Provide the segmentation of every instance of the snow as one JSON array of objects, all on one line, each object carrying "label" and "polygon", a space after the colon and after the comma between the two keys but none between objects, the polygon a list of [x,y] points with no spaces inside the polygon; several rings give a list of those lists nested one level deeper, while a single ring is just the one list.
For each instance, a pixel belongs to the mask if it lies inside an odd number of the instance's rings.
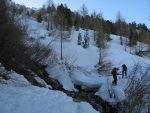
[{"label": "snow", "polygon": [[[66,55],[68,59],[68,56],[72,60],[75,66],[85,67],[90,70],[94,68],[92,67],[96,64],[97,64],[99,56],[98,58],[98,48],[94,46],[90,46],[89,48],[85,49],[81,46],[77,45],[77,39],[79,31],[75,31],[71,34],[71,41],[67,42],[69,41],[63,41],[63,57],[66,57]],[[59,41],[55,41],[52,45],[53,47],[59,55],[60,57],[60,43]],[[80,32],[83,34],[82,32],[82,29]],[[82,40],[83,38],[84,34],[82,37]]]},{"label": "snow", "polygon": [[71,78],[74,84],[78,84],[84,86],[92,88],[99,87],[101,86],[100,78],[97,76],[91,76],[90,73],[86,73],[81,71],[82,70],[76,69],[72,72],[71,77]]},{"label": "snow", "polygon": [[119,37],[115,35],[111,35],[112,39],[113,39],[110,44],[110,48],[108,50],[109,57],[107,58],[109,59],[114,62],[111,62],[115,65],[119,66],[119,67],[123,64],[125,63],[128,67],[133,67],[133,65],[139,63],[137,62],[142,63],[142,65],[146,65],[150,64],[150,60],[148,59],[142,58],[142,57],[131,54],[130,53],[129,55],[129,50],[127,50],[128,52],[124,51],[124,46],[122,46],[118,43],[120,43],[119,38]]},{"label": "snow", "polygon": [[51,75],[51,77],[56,79],[62,84],[64,89],[72,91],[76,91],[75,90],[74,86],[69,76],[69,74],[67,70],[64,65],[59,65],[57,64],[52,67],[49,67],[46,69],[49,74],[50,77]]},{"label": "snow", "polygon": [[[112,86],[113,79],[111,74],[101,75],[97,73],[95,66],[98,62],[99,58],[99,50],[96,46],[93,40],[93,30],[88,30],[89,35],[90,39],[90,44],[89,48],[84,49],[81,45],[77,45],[77,38],[80,31],[82,39],[86,31],[81,29],[78,31],[71,31],[70,38],[67,40],[63,39],[63,60],[60,60],[60,41],[59,32],[55,32],[58,34],[55,36],[49,36],[49,31],[46,30],[46,23],[39,23],[33,18],[28,19],[24,20],[24,24],[28,25],[28,32],[29,36],[40,42],[46,46],[55,38],[57,39],[51,43],[50,47],[56,52],[58,60],[52,66],[52,64],[46,69],[49,74],[49,76],[59,81],[62,85],[64,89],[71,91],[77,91],[74,86],[75,84],[87,87],[92,88],[98,87],[100,89],[94,94],[101,97],[102,99],[111,103],[122,102],[126,97],[125,93],[124,91],[128,83],[129,77],[122,79],[121,75],[118,76],[118,81],[117,86]],[[73,102],[72,98],[68,96],[62,92],[49,90],[47,84],[42,80],[38,77],[34,77],[37,81],[47,87],[45,88],[41,88],[32,86],[22,75],[19,75],[13,72],[9,76],[12,78],[8,81],[0,82],[0,112],[3,113],[21,113],[19,112],[26,113],[98,113],[88,103],[84,102],[77,103]],[[114,67],[118,67],[120,73],[122,68],[122,64],[126,64],[128,68],[128,76],[131,76],[132,69],[134,68],[135,64],[139,64],[139,68],[143,68],[141,69],[144,70],[149,66],[150,62],[150,58],[146,58],[140,57],[130,53],[129,47],[126,52],[124,50],[124,46],[120,45],[119,36],[111,35],[112,40],[108,44],[108,48],[106,49],[107,55],[106,60],[111,61]],[[67,62],[71,69],[68,69],[65,63]],[[111,92],[113,92],[112,99],[109,94]],[[144,51],[147,45],[143,44]],[[45,38],[39,38],[43,36]],[[122,38],[125,39],[125,37]]]},{"label": "snow", "polygon": [[76,103],[78,102],[73,102],[72,98],[67,96],[67,95],[62,92],[58,91],[49,90],[48,88],[41,88],[33,86],[27,82],[25,78],[21,75],[15,74],[17,73],[11,73],[13,74],[9,75],[11,78],[8,82],[7,80],[7,84],[1,84],[0,82],[0,113],[99,113],[93,109],[88,103],[84,102]]},{"label": "snow", "polygon": [[[121,101],[125,99],[125,95],[124,91],[127,85],[128,78],[124,79],[120,77],[118,77],[118,82],[117,86],[112,87],[112,83],[113,79],[110,75],[112,74],[103,75],[99,75],[96,71],[95,65],[98,63],[99,57],[99,50],[96,46],[93,37],[93,31],[88,29],[88,33],[90,38],[90,44],[89,48],[84,49],[81,45],[77,45],[77,40],[79,32],[80,32],[82,36],[82,40],[84,40],[84,36],[86,32],[85,30],[81,29],[78,31],[71,30],[70,36],[69,40],[63,39],[62,51],[63,49],[63,60],[58,62],[54,65],[47,68],[47,71],[51,77],[58,80],[63,86],[66,90],[76,91],[75,87],[74,89],[74,84],[78,84],[79,85],[93,88],[95,87],[99,87],[99,89],[96,93],[96,95],[98,95],[105,100],[109,102],[117,102]],[[149,66],[150,62],[150,59],[137,56],[133,54],[130,54],[130,50],[128,46],[126,51],[124,50],[124,46],[120,45],[120,40],[119,36],[113,35],[109,36],[113,39],[109,42],[107,42],[108,46],[106,50],[106,59],[107,61],[111,61],[114,67],[118,67],[120,73],[122,68],[122,64],[126,64],[128,68],[128,75],[129,77],[132,71],[132,70],[136,64],[140,64],[139,68],[141,67],[144,69]],[[60,58],[60,47],[61,49],[60,42],[60,35],[58,31],[56,32],[56,36],[51,36],[49,38],[48,33],[45,28],[41,23],[34,22],[34,20],[29,20],[31,21],[29,27],[29,29],[31,24],[31,29],[36,29],[34,30],[40,34],[37,35],[41,36],[46,35],[45,39],[40,40],[42,44],[48,45],[54,38],[55,37],[56,39],[55,41],[51,43],[51,46],[56,53],[58,58],[59,61]],[[73,66],[73,68],[70,72],[64,64],[63,62],[67,62],[71,66]],[[112,90],[116,97],[117,98],[110,98],[109,94],[108,89]],[[138,45],[142,44],[143,50],[147,48],[146,44],[140,43],[138,41]],[[37,34],[33,32],[29,33],[33,36]],[[123,40],[125,40],[125,37],[123,37]],[[135,49],[132,49],[132,53],[133,51]]]},{"label": "snow", "polygon": [[8,85],[18,87],[20,87],[33,86],[21,75],[16,74],[18,73],[12,72],[7,76],[10,76],[11,80],[5,82],[8,84]]},{"label": "snow", "polygon": [[39,84],[44,87],[51,88],[51,89],[53,88],[49,85],[47,85],[45,81],[39,77],[37,76],[34,77],[35,79],[38,83]]},{"label": "snow", "polygon": [[8,87],[4,86],[6,87],[1,87],[1,90],[4,92],[0,92],[0,101],[1,99],[0,106],[0,111],[3,113],[80,113],[78,112],[85,113],[98,113],[88,104],[83,102],[81,103],[77,103],[73,102],[71,98],[66,96],[65,94],[60,92],[54,91],[50,91],[47,89],[26,87],[24,88],[15,87],[17,88],[12,87]]},{"label": "snow", "polygon": [[[77,43],[77,38],[78,34],[80,31],[82,35],[82,37],[85,31],[84,31],[80,29],[80,30],[78,33],[78,31],[73,32],[71,36],[71,42],[63,42],[63,54],[69,56],[70,54],[70,59],[68,60],[72,60],[76,59],[73,65],[78,68],[75,68],[70,76],[74,84],[77,84],[82,86],[93,87],[100,87],[98,92],[96,94],[103,98],[105,100],[109,102],[119,102],[125,99],[125,95],[124,91],[127,85],[127,79],[122,79],[121,76],[118,80],[118,85],[116,86],[111,87],[111,84],[113,80],[112,76],[108,76],[103,77],[99,75],[93,71],[95,68],[94,66],[97,64],[99,56],[98,52],[98,48],[95,46],[93,42],[91,42],[90,47],[86,49],[85,50],[82,46],[78,46]],[[129,53],[129,49],[128,47],[128,51],[124,51],[124,46],[121,46],[120,43],[119,36],[113,35],[111,35],[112,41],[108,43],[107,56],[107,60],[112,61],[113,66],[117,67],[121,70],[118,71],[121,72],[122,64],[126,64],[128,68],[128,77],[131,72],[135,64],[141,64],[141,67],[145,67],[149,65],[150,64],[150,60],[148,59],[143,58]],[[108,87],[110,87],[110,90],[112,90],[116,97],[117,98],[110,98],[108,91]],[[59,54],[59,49],[60,45],[58,41],[58,44],[55,44],[54,48]],[[107,83],[107,78],[109,78],[109,83]],[[88,31],[91,32],[88,34],[91,34],[92,31]],[[84,69],[84,73],[83,71]]]},{"label": "snow", "polygon": [[[100,90],[96,92],[96,96],[97,95],[103,98],[103,100],[107,101],[111,103],[119,102],[125,99],[125,95],[124,90],[127,80],[125,79],[120,78],[122,77],[118,77],[119,79],[117,85],[118,86],[112,86],[112,81],[113,81],[112,77],[108,76],[106,77],[101,77],[101,78],[103,81],[103,83],[100,89],[98,89]],[[109,93],[112,93],[113,94],[111,98]],[[114,97],[115,95],[115,99]]]}]

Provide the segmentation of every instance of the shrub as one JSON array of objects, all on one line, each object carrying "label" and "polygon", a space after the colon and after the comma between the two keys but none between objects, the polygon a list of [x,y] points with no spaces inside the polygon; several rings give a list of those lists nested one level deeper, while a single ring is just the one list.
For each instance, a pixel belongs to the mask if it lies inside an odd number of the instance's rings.
[{"label": "shrub", "polygon": [[137,75],[140,73],[137,73],[138,69],[137,71],[137,66],[135,66],[135,68],[133,70],[134,77],[133,75],[132,78],[131,78],[129,83],[128,86],[125,91],[127,96],[127,98],[122,104],[120,108],[120,112],[118,113],[148,113],[148,104],[150,104],[149,102],[150,92],[150,81],[149,83],[150,79],[150,71],[149,73],[150,68],[149,68],[143,73],[141,73],[141,78],[137,78]]}]

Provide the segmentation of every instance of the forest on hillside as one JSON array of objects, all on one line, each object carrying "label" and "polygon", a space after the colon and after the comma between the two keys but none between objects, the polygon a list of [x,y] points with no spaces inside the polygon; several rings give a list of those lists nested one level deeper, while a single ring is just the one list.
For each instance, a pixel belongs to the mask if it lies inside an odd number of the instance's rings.
[{"label": "forest on hillside", "polygon": [[[35,113],[38,111],[45,113],[51,113],[51,111],[58,113],[106,113],[149,113],[150,83],[150,59],[150,30],[145,24],[133,22],[128,24],[120,12],[117,13],[115,22],[103,19],[103,12],[96,13],[94,10],[92,14],[89,14],[88,9],[84,3],[78,12],[71,11],[65,4],[55,5],[52,0],[48,0],[48,3],[40,9],[28,8],[22,5],[16,4],[8,0],[0,0],[0,101],[0,112],[9,113],[9,112],[16,113],[24,112]],[[126,63],[127,68],[125,76],[123,73],[123,67]],[[115,73],[116,79],[112,72],[113,68],[119,71]]]}]

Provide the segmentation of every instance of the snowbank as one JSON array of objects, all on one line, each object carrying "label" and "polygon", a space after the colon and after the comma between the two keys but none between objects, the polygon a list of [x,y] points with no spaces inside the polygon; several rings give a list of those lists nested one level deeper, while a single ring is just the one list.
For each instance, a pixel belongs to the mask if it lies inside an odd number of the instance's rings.
[{"label": "snowbank", "polygon": [[99,113],[93,109],[92,106],[85,102],[78,103],[74,102],[73,102],[72,98],[67,96],[67,95],[62,92],[58,91],[54,91],[50,90],[47,88],[41,88],[30,85],[22,75],[19,75],[15,73],[14,73],[10,75],[11,77],[11,79],[5,84],[1,84],[0,82],[0,113]]},{"label": "snowbank", "polygon": [[75,91],[74,85],[71,80],[68,72],[65,66],[63,65],[57,64],[52,67],[49,67],[46,69],[50,77],[51,77],[57,80],[62,84],[64,89],[72,91]]},{"label": "snowbank", "polygon": [[91,88],[96,88],[101,86],[101,83],[98,76],[90,76],[90,74],[89,73],[85,73],[80,70],[76,69],[75,68],[71,75],[71,80],[72,78],[73,83],[79,85]]}]

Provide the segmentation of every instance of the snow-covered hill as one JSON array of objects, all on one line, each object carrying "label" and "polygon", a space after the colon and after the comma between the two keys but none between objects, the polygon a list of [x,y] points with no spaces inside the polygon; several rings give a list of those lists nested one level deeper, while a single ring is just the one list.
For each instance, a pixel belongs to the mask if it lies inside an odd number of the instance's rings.
[{"label": "snow-covered hill", "polygon": [[[79,45],[77,45],[77,40],[79,31],[84,37],[85,31],[81,29],[77,31],[72,30],[69,40],[63,40],[63,61],[60,60],[60,37],[59,31],[55,31],[54,35],[50,35],[49,36],[50,32],[46,30],[46,23],[38,23],[35,19],[31,18],[26,18],[23,21],[25,25],[28,25],[28,31],[29,37],[36,41],[40,41],[42,44],[47,45],[51,43],[50,47],[52,47],[55,52],[57,56],[58,61],[48,67],[47,71],[51,77],[58,80],[63,86],[67,90],[74,91],[78,90],[74,87],[74,83],[80,85],[84,88],[84,87],[88,87],[92,88],[97,86],[99,89],[96,94],[105,100],[109,102],[116,102],[121,101],[125,99],[125,95],[124,91],[126,87],[129,78],[122,79],[121,76],[118,76],[118,82],[117,86],[111,86],[113,79],[110,72],[105,75],[100,75],[96,70],[95,66],[98,62],[99,58],[99,50],[96,46],[93,40],[93,31],[89,30],[90,44],[89,48],[86,49]],[[72,98],[68,97],[64,93],[57,91],[52,91],[47,88],[41,88],[35,87],[30,84],[20,75],[14,73],[10,75],[11,79],[4,84],[0,84],[0,112],[5,113],[21,113],[19,112],[26,113],[61,113],[97,113],[89,104],[84,102],[78,103],[73,102]],[[120,46],[119,36],[111,35],[112,40],[108,42],[108,47],[106,50],[107,55],[106,58],[107,60],[111,61],[114,67],[119,67],[119,71],[120,73],[122,64],[126,64],[128,68],[128,76],[130,76],[130,72],[131,72],[135,64],[139,63],[144,70],[149,66],[150,62],[150,58],[143,58],[129,53],[129,48],[127,48],[127,51],[124,51],[124,46]],[[112,90],[117,98],[110,98],[109,93],[109,89],[113,89]],[[68,69],[65,63],[66,61],[71,68],[72,69]]]},{"label": "snow-covered hill", "polygon": [[[86,49],[79,45],[77,45],[77,41],[79,32],[81,33],[82,37],[84,37],[86,31],[81,29],[78,31],[71,30],[70,38],[67,40],[63,40],[63,61],[67,62],[71,65],[73,65],[73,68],[71,72],[69,72],[64,64],[61,64],[62,62],[57,63],[52,67],[48,67],[47,70],[51,76],[52,77],[56,79],[61,83],[62,83],[64,88],[68,90],[75,90],[73,83],[74,84],[79,84],[83,86],[92,87],[100,87],[100,89],[96,94],[100,96],[104,99],[108,101],[109,101],[108,91],[108,87],[111,87],[112,77],[113,76],[102,76],[97,73],[95,66],[98,62],[99,58],[99,49],[97,48],[93,39],[93,31],[89,30],[88,29],[88,33],[90,38],[90,44],[89,48],[86,48]],[[113,35],[112,35],[110,36],[112,40],[109,42],[107,42],[108,46],[106,50],[106,54],[107,54],[106,58],[107,60],[112,62],[113,66],[119,68],[119,72],[121,72],[122,64],[126,64],[128,68],[128,77],[135,64],[140,64],[143,69],[145,69],[149,66],[150,62],[150,58],[143,58],[133,54],[130,54],[130,51],[128,47],[126,52],[124,49],[124,46],[120,45],[120,41],[119,36]],[[54,38],[54,36],[48,36],[48,31],[46,31],[46,28],[44,24],[40,24],[36,22],[33,20],[29,20],[28,23],[31,36],[37,38],[37,32],[39,37],[45,37],[44,39],[40,39],[41,43],[48,45]],[[124,90],[127,83],[127,79],[121,79],[121,77],[119,77],[118,84],[114,89],[116,91],[116,95],[118,95],[118,99],[117,101],[119,101],[125,98]],[[60,60],[60,47],[61,49],[60,40],[60,33],[59,35],[57,31],[57,39],[51,43],[51,47],[54,49],[57,54],[57,56]],[[146,49],[147,46],[144,43],[143,45]],[[110,98],[110,101],[115,101],[117,100],[111,100]]]},{"label": "snow-covered hill", "polygon": [[88,103],[84,102],[76,103],[78,102],[73,102],[73,99],[69,97],[65,94],[59,91],[52,91],[47,88],[41,88],[32,86],[22,75],[19,75],[14,72],[13,72],[9,75],[11,80],[5,81],[4,80],[0,82],[0,113],[99,113],[93,109]]}]

